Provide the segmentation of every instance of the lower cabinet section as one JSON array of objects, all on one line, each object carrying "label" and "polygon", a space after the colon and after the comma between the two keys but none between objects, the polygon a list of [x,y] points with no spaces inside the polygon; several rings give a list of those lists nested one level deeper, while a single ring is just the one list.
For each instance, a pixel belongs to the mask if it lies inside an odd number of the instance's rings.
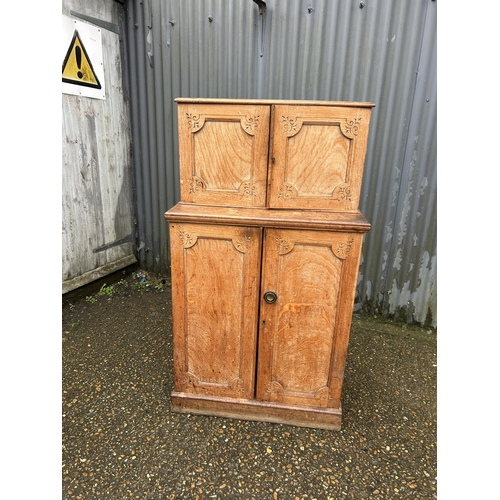
[{"label": "lower cabinet section", "polygon": [[339,430],[342,418],[340,401],[363,234],[359,232],[259,227],[170,221],[175,385],[171,398],[173,409],[179,411]]}]

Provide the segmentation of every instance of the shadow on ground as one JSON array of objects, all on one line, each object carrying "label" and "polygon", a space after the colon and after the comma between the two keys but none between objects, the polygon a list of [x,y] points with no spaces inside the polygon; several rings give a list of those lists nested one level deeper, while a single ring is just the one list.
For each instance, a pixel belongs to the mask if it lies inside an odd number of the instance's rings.
[{"label": "shadow on ground", "polygon": [[63,296],[63,302],[62,493],[62,499],[203,499],[207,498],[258,499],[436,499],[436,331],[397,324],[368,316],[354,315],[342,398],[343,416],[342,431],[328,431],[277,424],[178,414],[171,411],[169,396],[173,388],[171,311],[171,294],[168,280],[134,268],[127,269]]}]

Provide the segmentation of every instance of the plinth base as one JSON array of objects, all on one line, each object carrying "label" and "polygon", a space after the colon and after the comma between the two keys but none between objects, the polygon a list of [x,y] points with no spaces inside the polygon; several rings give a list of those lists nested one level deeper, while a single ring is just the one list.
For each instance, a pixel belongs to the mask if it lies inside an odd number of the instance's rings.
[{"label": "plinth base", "polygon": [[315,408],[242,399],[225,398],[179,392],[174,391],[171,395],[172,410],[176,412],[215,416],[221,417],[268,422],[331,430],[340,430],[342,421],[342,408],[335,409],[329,408]]}]

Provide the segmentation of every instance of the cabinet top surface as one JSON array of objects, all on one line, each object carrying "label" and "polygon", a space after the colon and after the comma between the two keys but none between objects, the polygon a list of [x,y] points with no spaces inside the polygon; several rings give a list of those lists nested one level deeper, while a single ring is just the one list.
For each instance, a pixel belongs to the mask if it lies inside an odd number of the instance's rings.
[{"label": "cabinet top surface", "polygon": [[180,97],[173,100],[178,103],[195,104],[238,104],[261,105],[270,105],[321,106],[355,107],[363,107],[370,108],[375,107],[375,103],[367,102],[333,101],[311,100],[283,100],[261,99],[241,99],[219,98],[184,98]]}]

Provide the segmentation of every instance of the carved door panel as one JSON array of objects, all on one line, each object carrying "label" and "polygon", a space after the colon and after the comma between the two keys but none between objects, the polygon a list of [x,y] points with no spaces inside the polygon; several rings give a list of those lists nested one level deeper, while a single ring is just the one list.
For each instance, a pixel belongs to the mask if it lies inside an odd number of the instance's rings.
[{"label": "carved door panel", "polygon": [[371,108],[361,107],[321,106],[275,105],[272,112],[272,147],[270,167],[270,186],[268,206],[272,208],[311,209],[342,211],[353,211],[358,209]]},{"label": "carved door panel", "polygon": [[[356,282],[362,239],[362,235],[354,233],[338,233],[304,230],[265,229],[261,294],[258,371],[257,376],[257,400],[305,406],[340,408],[340,397]],[[268,303],[273,297],[265,296],[268,291],[276,292],[277,300],[273,303]]]},{"label": "carved door panel", "polygon": [[216,396],[252,399],[255,393],[255,365],[260,275],[262,228],[172,223],[170,227],[172,273],[173,310],[175,391]]},{"label": "carved door panel", "polygon": [[270,106],[249,104],[245,105],[229,105],[186,103],[178,103],[180,181],[181,198],[184,202],[245,207],[264,207],[266,202],[267,172]]}]

